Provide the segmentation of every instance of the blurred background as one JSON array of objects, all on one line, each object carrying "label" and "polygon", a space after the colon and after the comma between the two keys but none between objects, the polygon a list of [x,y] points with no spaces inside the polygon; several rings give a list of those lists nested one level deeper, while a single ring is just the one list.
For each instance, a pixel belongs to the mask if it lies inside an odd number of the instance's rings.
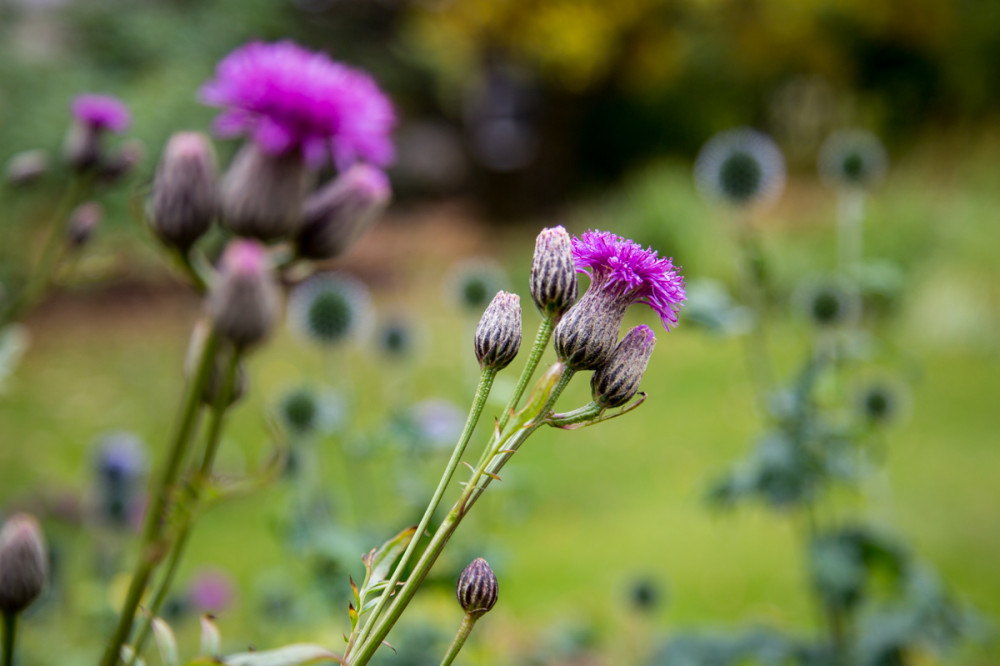
[{"label": "blurred background", "polygon": [[[790,375],[809,348],[809,328],[787,303],[801,281],[834,271],[837,197],[815,173],[819,146],[834,129],[863,126],[880,137],[890,153],[888,176],[867,199],[865,253],[887,265],[893,306],[877,330],[888,351],[880,368],[906,384],[906,410],[885,433],[880,469],[857,493],[836,494],[830,512],[858,511],[893,528],[989,626],[1000,614],[1000,344],[1000,270],[994,257],[1000,244],[1000,4],[992,0],[619,0],[80,0],[0,0],[0,159],[41,148],[57,163],[73,97],[83,92],[114,94],[129,104],[144,156],[126,182],[100,198],[106,214],[92,241],[27,318],[27,347],[0,394],[0,512],[28,508],[41,518],[52,545],[56,581],[23,634],[25,663],[92,664],[121,597],[131,533],[127,524],[86,529],[101,498],[99,451],[113,433],[131,433],[144,457],[139,472],[158,461],[182,382],[180,367],[200,301],[163,257],[142,219],[143,204],[162,145],[178,129],[208,131],[216,111],[198,103],[197,92],[222,57],[246,41],[290,39],[374,74],[399,113],[393,208],[338,266],[371,290],[370,329],[332,349],[316,350],[289,330],[251,359],[248,395],[234,415],[220,463],[234,474],[256,467],[267,454],[271,421],[297,386],[328,397],[326,431],[312,440],[330,521],[320,538],[296,533],[296,472],[257,494],[225,503],[206,515],[179,578],[181,591],[210,588],[209,602],[178,593],[174,623],[191,647],[198,636],[195,608],[217,610],[224,639],[232,649],[307,640],[337,647],[347,625],[345,579],[360,572],[360,555],[413,519],[448,453],[438,444],[463,417],[477,380],[471,335],[484,303],[454,296],[472,266],[491,292],[499,285],[523,295],[526,338],[539,322],[526,293],[534,236],[544,226],[609,229],[675,258],[690,283],[710,279],[736,292],[740,277],[726,214],[699,198],[691,168],[698,150],[713,134],[734,126],[753,126],[774,137],[788,161],[788,185],[778,205],[754,218],[775,290],[773,340],[779,374]],[[472,557],[485,554],[500,577],[500,603],[476,631],[463,658],[478,664],[645,664],[666,636],[694,627],[768,626],[799,633],[816,626],[795,520],[755,507],[719,513],[704,503],[710,482],[745,453],[760,425],[738,335],[710,334],[682,316],[677,331],[663,333],[643,385],[650,402],[626,418],[574,433],[546,432],[532,440],[451,545],[434,593],[425,594],[387,663],[435,663],[460,617],[450,594],[455,574]],[[56,178],[0,193],[0,281],[23,249],[33,247],[62,185]],[[981,639],[948,657],[920,652],[912,663],[1000,663],[988,628]],[[237,142],[219,141],[220,164],[226,164]],[[569,397],[584,403],[589,389],[580,381]],[[659,326],[652,315],[634,313],[632,322]]]}]

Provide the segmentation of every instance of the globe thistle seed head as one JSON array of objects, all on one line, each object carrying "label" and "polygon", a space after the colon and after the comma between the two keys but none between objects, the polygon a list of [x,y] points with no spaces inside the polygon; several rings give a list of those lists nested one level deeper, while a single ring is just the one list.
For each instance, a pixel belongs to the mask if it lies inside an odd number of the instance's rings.
[{"label": "globe thistle seed head", "polygon": [[356,164],[315,193],[307,198],[304,205],[303,222],[295,241],[297,253],[303,257],[316,260],[331,259],[341,255],[357,241],[386,208],[391,197],[391,190],[388,179],[382,170],[363,164]]},{"label": "globe thistle seed head", "polygon": [[319,395],[308,387],[302,386],[294,389],[284,395],[279,403],[279,417],[289,430],[297,435],[303,436],[315,432],[318,428],[320,417]]},{"label": "globe thistle seed head", "polygon": [[518,295],[502,291],[497,293],[485,311],[476,329],[474,339],[475,353],[482,369],[501,370],[511,363],[518,353],[522,336],[520,300]]},{"label": "globe thistle seed head", "polygon": [[820,328],[829,328],[839,326],[854,319],[858,312],[859,305],[857,295],[848,289],[835,282],[815,282],[804,284],[798,289],[794,299],[804,316],[814,325]]},{"label": "globe thistle seed head", "polygon": [[886,149],[877,136],[865,130],[854,129],[835,132],[828,137],[821,147],[818,159],[818,168],[822,180],[830,187],[859,190],[871,189],[881,182],[888,170],[888,155]]},{"label": "globe thistle seed head", "polygon": [[632,328],[618,344],[608,362],[596,370],[591,379],[592,394],[594,401],[608,408],[619,407],[629,402],[636,394],[654,348],[656,340],[653,331],[647,326],[641,325]]},{"label": "globe thistle seed head", "polygon": [[37,148],[19,153],[10,158],[5,166],[4,175],[6,182],[15,187],[27,186],[41,179],[48,171],[50,167],[48,154],[44,151]]},{"label": "globe thistle seed head", "polygon": [[97,201],[89,201],[79,205],[70,215],[66,230],[66,241],[70,248],[76,250],[85,246],[103,217],[103,208]]},{"label": "globe thistle seed head", "polygon": [[335,345],[352,339],[370,328],[372,312],[371,300],[367,287],[359,281],[346,275],[335,273],[316,274],[292,291],[289,307],[289,319],[295,330],[308,340],[321,345]]},{"label": "globe thistle seed head", "polygon": [[508,281],[506,273],[500,265],[491,259],[469,259],[458,264],[452,269],[446,282],[448,300],[457,304],[462,310],[472,313],[481,313],[497,292],[506,288]]},{"label": "globe thistle seed head", "polygon": [[576,302],[578,287],[571,238],[562,225],[552,228],[546,228],[537,236],[530,277],[530,293],[535,304],[543,315],[556,318],[560,317]]},{"label": "globe thistle seed head", "polygon": [[413,325],[406,319],[399,317],[395,317],[381,324],[376,337],[377,348],[386,356],[392,358],[401,358],[411,355],[417,343]]},{"label": "globe thistle seed head", "polygon": [[280,291],[265,247],[257,242],[248,240],[234,240],[229,243],[223,253],[218,275],[208,294],[207,303],[208,314],[218,333],[238,347],[250,347],[264,340],[270,333],[278,317],[280,305]]},{"label": "globe thistle seed head", "polygon": [[49,567],[46,543],[40,527],[34,518],[25,514],[15,514],[8,519],[0,530],[0,610],[4,615],[19,613],[29,606],[41,593],[47,581]]},{"label": "globe thistle seed head", "polygon": [[168,141],[154,177],[148,215],[153,230],[162,241],[179,249],[185,251],[208,230],[218,211],[218,180],[215,156],[211,144],[205,135],[194,132],[179,132],[172,135]]},{"label": "globe thistle seed head", "polygon": [[492,609],[498,598],[498,582],[494,573],[486,560],[482,558],[476,558],[461,573],[457,584],[456,595],[463,610],[469,615],[480,616]]},{"label": "globe thistle seed head", "polygon": [[906,411],[906,394],[902,387],[891,381],[883,381],[872,382],[862,387],[857,393],[857,408],[862,420],[871,425],[883,426],[899,420],[901,414]]},{"label": "globe thistle seed head", "polygon": [[100,167],[105,160],[102,143],[103,135],[107,132],[121,133],[127,129],[131,120],[127,107],[118,99],[110,96],[87,94],[76,97],[72,102],[71,109],[74,120],[64,146],[64,151],[68,164],[77,171],[88,171]]},{"label": "globe thistle seed head", "polygon": [[103,436],[98,442],[95,463],[97,499],[99,516],[109,524],[119,527],[125,527],[134,524],[141,507],[143,481],[148,469],[147,447],[140,439],[129,433],[117,432]]},{"label": "globe thistle seed head", "polygon": [[311,176],[301,159],[293,155],[271,155],[252,142],[247,142],[239,151],[223,177],[220,188],[220,200],[221,224],[237,235],[268,241],[294,236],[302,224],[302,207],[311,182]]},{"label": "globe thistle seed head", "polygon": [[774,202],[783,191],[785,180],[785,166],[784,159],[778,147],[767,135],[748,128],[737,128],[720,133],[711,138],[701,149],[695,163],[695,178],[697,186],[705,198],[711,201],[718,201],[734,207],[765,206]]}]

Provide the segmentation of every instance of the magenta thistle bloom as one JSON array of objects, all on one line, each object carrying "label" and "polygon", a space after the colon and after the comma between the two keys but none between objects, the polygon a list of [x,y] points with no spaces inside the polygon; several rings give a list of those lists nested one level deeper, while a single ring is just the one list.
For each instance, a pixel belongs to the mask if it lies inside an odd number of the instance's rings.
[{"label": "magenta thistle bloom", "polygon": [[395,123],[395,116],[391,103],[368,74],[332,61],[326,54],[310,52],[289,41],[271,44],[254,42],[235,50],[218,64],[215,78],[201,88],[201,98],[205,103],[227,109],[216,119],[215,128],[221,136],[249,135],[268,154],[276,156],[298,150],[308,163],[314,166],[321,164],[329,153],[338,167],[342,169],[359,160],[385,166],[393,160],[394,151],[389,134]]},{"label": "magenta thistle bloom", "polygon": [[677,324],[676,311],[685,299],[684,280],[670,258],[659,258],[656,251],[643,248],[634,242],[608,232],[588,231],[578,238],[574,237],[572,241],[572,252],[578,271],[587,274],[591,279],[590,291],[600,291],[617,300],[648,305],[658,314],[667,329]]},{"label": "magenta thistle bloom", "polygon": [[130,114],[125,104],[115,97],[95,94],[86,94],[75,97],[72,103],[72,115],[80,123],[88,127],[98,130],[106,130],[119,133],[128,128],[131,120]]}]

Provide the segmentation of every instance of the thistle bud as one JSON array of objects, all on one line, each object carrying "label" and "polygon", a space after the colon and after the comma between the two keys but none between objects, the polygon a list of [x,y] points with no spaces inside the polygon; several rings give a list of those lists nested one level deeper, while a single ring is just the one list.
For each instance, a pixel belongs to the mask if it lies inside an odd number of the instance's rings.
[{"label": "thistle bud", "polygon": [[308,173],[302,159],[295,153],[277,156],[268,155],[251,141],[246,143],[234,159],[223,179],[221,186],[221,223],[238,235],[269,241],[293,235],[298,231],[302,220],[302,208],[309,182]]},{"label": "thistle bud", "polygon": [[603,293],[590,289],[564,316],[554,330],[554,344],[558,359],[574,370],[595,370],[607,364],[615,350],[621,325],[628,302],[621,299],[607,298]]},{"label": "thistle bud", "polygon": [[123,179],[132,173],[145,156],[145,146],[141,141],[134,139],[123,143],[117,153],[100,166],[98,176],[106,183],[111,184]]},{"label": "thistle bud", "polygon": [[530,278],[530,292],[534,302],[544,316],[559,318],[576,302],[578,286],[570,236],[561,225],[553,228],[545,228],[537,237]]},{"label": "thistle bud", "polygon": [[369,165],[357,164],[305,200],[303,215],[303,224],[296,239],[296,248],[300,256],[312,259],[332,259],[342,254],[366,231],[386,206],[391,195],[388,179],[383,172]]},{"label": "thistle bud", "polygon": [[218,276],[208,295],[207,303],[208,313],[217,331],[238,347],[249,347],[263,340],[269,334],[277,319],[279,307],[279,289],[271,268],[265,246],[253,241],[237,240],[231,242],[224,251]]},{"label": "thistle bud", "polygon": [[7,162],[5,169],[5,179],[11,186],[24,186],[39,180],[48,171],[49,165],[48,157],[44,151],[37,149],[22,152],[15,155]]},{"label": "thistle bud", "polygon": [[631,400],[636,394],[654,348],[656,340],[652,330],[644,324],[631,329],[617,346],[607,364],[596,370],[591,379],[592,395],[594,400],[603,406],[611,408],[622,406]]},{"label": "thistle bud", "polygon": [[89,240],[94,230],[99,224],[103,216],[103,210],[100,204],[90,200],[80,205],[71,213],[66,230],[66,240],[71,249],[78,249],[84,246]]},{"label": "thistle bud", "polygon": [[489,368],[498,371],[508,366],[518,353],[521,340],[521,313],[518,295],[500,290],[486,309],[476,329],[474,339],[476,355],[482,368]]},{"label": "thistle bud", "polygon": [[457,585],[456,596],[463,610],[470,615],[479,616],[491,610],[498,598],[498,581],[493,571],[485,559],[476,557],[461,573]]},{"label": "thistle bud", "polygon": [[163,242],[185,251],[209,229],[218,207],[217,172],[214,154],[209,139],[202,134],[193,132],[177,132],[169,139],[155,175],[149,209],[149,219],[154,231]]},{"label": "thistle bud", "polygon": [[34,518],[25,514],[16,514],[7,521],[0,532],[0,609],[5,615],[21,612],[40,595],[48,576],[48,563],[45,542],[38,524]]},{"label": "thistle bud", "polygon": [[72,114],[75,120],[66,139],[64,150],[68,164],[77,171],[88,171],[99,167],[104,159],[102,141],[104,132],[122,132],[129,126],[131,118],[127,108],[120,100],[110,96],[89,94],[76,97],[72,104]]}]

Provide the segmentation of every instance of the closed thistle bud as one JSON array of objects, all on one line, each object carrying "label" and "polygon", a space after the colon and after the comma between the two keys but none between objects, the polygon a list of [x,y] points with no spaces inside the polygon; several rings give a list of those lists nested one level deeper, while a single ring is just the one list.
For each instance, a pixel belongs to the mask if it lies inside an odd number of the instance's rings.
[{"label": "closed thistle bud", "polygon": [[518,295],[500,290],[486,309],[475,331],[475,351],[481,367],[499,371],[508,366],[518,353],[521,340],[521,313]]},{"label": "closed thistle bud", "polygon": [[332,259],[345,252],[370,226],[387,205],[391,195],[388,179],[381,170],[365,164],[356,164],[334,180],[306,199],[303,212],[303,223],[296,239],[297,252],[300,256],[312,259]]},{"label": "closed thistle bud", "polygon": [[249,347],[263,340],[271,331],[278,317],[279,303],[279,288],[272,272],[266,248],[257,242],[245,240],[234,240],[228,245],[223,254],[217,280],[208,294],[207,305],[210,318],[219,333],[238,347]]},{"label": "closed thistle bud", "polygon": [[134,139],[124,142],[116,154],[99,167],[98,176],[106,183],[110,184],[115,183],[127,177],[134,171],[136,167],[145,157],[145,146],[141,141]]},{"label": "closed thistle bud", "polygon": [[645,325],[633,327],[618,344],[607,364],[596,370],[591,379],[592,395],[594,400],[605,407],[612,408],[622,406],[631,400],[636,394],[643,375],[646,369],[656,341],[653,331]]},{"label": "closed thistle bud", "polygon": [[7,162],[5,169],[5,179],[11,186],[24,186],[32,183],[43,177],[49,169],[49,160],[47,155],[43,150],[35,149],[22,152],[15,155]]},{"label": "closed thistle bud", "polygon": [[537,237],[530,278],[530,291],[533,301],[543,315],[556,318],[560,317],[576,302],[578,289],[575,264],[573,260],[571,238],[562,226],[544,229]]},{"label": "closed thistle bud", "polygon": [[66,240],[71,248],[78,249],[82,247],[89,241],[94,229],[98,226],[103,215],[103,210],[100,204],[90,200],[78,206],[70,215],[66,230]]},{"label": "closed thistle bud", "polygon": [[476,557],[461,573],[457,585],[456,596],[463,610],[470,615],[479,616],[491,610],[498,598],[498,581],[493,571],[485,559]]},{"label": "closed thistle bud", "polygon": [[554,330],[554,344],[558,359],[574,370],[595,370],[607,364],[616,348],[619,332],[628,302],[619,299],[607,298],[600,292],[589,290],[564,316]]},{"label": "closed thistle bud", "polygon": [[208,138],[197,132],[177,132],[169,139],[155,174],[149,208],[150,222],[157,236],[166,243],[185,251],[208,230],[218,208],[217,171],[214,154]]},{"label": "closed thistle bud", "polygon": [[48,576],[48,563],[45,542],[38,524],[33,517],[23,514],[16,514],[7,521],[0,532],[0,610],[5,614],[19,613],[34,601],[42,591]]},{"label": "closed thistle bud", "polygon": [[221,223],[238,235],[268,241],[294,235],[299,229],[302,219],[302,207],[308,187],[309,177],[305,164],[296,152],[276,156],[268,154],[251,141],[246,143],[234,159],[223,179],[221,186]]}]

